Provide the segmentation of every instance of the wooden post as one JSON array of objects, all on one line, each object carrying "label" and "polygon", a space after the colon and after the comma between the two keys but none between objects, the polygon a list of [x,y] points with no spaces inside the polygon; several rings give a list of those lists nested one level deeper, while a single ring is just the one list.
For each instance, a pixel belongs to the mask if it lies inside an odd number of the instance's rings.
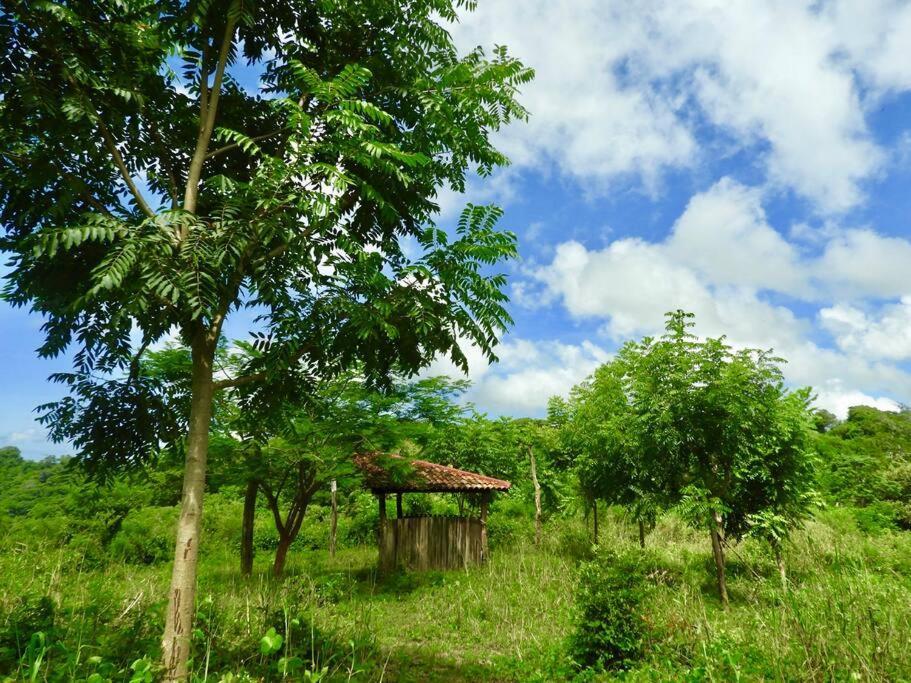
[{"label": "wooden post", "polygon": [[531,476],[534,488],[535,516],[535,543],[536,547],[540,546],[542,534],[542,516],[541,493],[541,488],[537,476],[536,461],[533,447],[529,446],[528,450],[530,458],[531,472]]},{"label": "wooden post", "polygon": [[593,517],[594,545],[598,545],[599,541],[598,536],[599,536],[598,519],[598,509],[597,498],[593,502]]},{"label": "wooden post", "polygon": [[481,500],[480,514],[481,528],[481,562],[485,564],[488,560],[488,548],[487,525],[488,506],[491,495],[489,491],[485,491],[482,495]]},{"label": "wooden post", "polygon": [[385,545],[386,533],[386,494],[383,492],[377,494],[379,505],[379,536],[378,540],[379,550],[379,565],[381,570],[386,569],[385,564],[385,559],[387,556]]},{"label": "wooden post", "polygon": [[336,550],[337,522],[338,518],[337,499],[337,482],[333,479],[330,486],[331,496],[331,513],[330,526],[329,549],[329,554],[331,558],[335,558]]},{"label": "wooden post", "polygon": [[403,493],[396,493],[396,508],[397,518],[399,519],[403,518]]}]

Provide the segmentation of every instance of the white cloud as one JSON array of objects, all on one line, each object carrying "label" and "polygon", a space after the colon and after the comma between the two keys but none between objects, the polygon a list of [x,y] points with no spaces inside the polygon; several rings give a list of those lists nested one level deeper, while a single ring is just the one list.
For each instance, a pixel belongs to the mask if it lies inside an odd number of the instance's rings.
[{"label": "white cloud", "polygon": [[846,419],[850,407],[861,405],[871,406],[884,411],[898,412],[901,407],[896,401],[886,397],[875,397],[856,390],[845,390],[841,383],[836,381],[831,383],[826,387],[818,391],[816,395],[815,406],[828,410],[834,414],[840,419]]},{"label": "white cloud", "polygon": [[739,184],[725,177],[706,192],[694,196],[675,225],[667,246],[676,259],[690,266],[708,280],[717,284],[741,285],[764,289],[771,288],[790,292],[807,291],[808,283],[798,264],[799,256],[797,249],[767,223],[759,191]]},{"label": "white cloud", "polygon": [[[791,384],[824,387],[827,405],[857,399],[878,405],[889,396],[906,401],[911,395],[911,374],[895,362],[911,357],[911,286],[901,260],[910,242],[865,231],[839,232],[818,254],[805,253],[768,224],[757,192],[725,179],[692,199],[666,239],[655,242],[630,238],[615,240],[602,249],[591,249],[574,240],[557,245],[552,262],[530,269],[527,280],[517,285],[525,300],[562,304],[573,318],[601,323],[603,332],[616,341],[662,331],[664,312],[680,308],[696,313],[697,333],[708,336],[726,335],[733,345],[772,348],[789,361],[784,370]],[[891,296],[902,291],[907,296],[898,304],[886,304],[878,317],[870,317],[861,310],[845,304],[823,308],[817,319],[799,317],[791,308],[772,302],[767,293],[805,299],[814,308],[846,287]],[[823,328],[836,336],[839,348],[827,348],[815,340]]]},{"label": "white cloud", "polygon": [[870,316],[859,308],[841,304],[822,309],[819,314],[822,326],[834,335],[838,347],[847,352],[862,354],[867,357],[897,360],[911,358],[911,295],[902,298],[899,303],[884,307],[878,316]]},{"label": "white cloud", "polygon": [[[566,395],[574,385],[580,382],[611,356],[603,348],[588,341],[572,344],[551,340],[536,341],[519,338],[510,338],[497,348],[498,364],[488,364],[476,347],[467,344],[462,347],[469,360],[469,376],[473,384],[464,399],[474,403],[479,410],[496,414],[529,415],[543,415],[549,398],[556,395]],[[449,360],[437,360],[421,374],[426,376],[441,375],[459,377],[463,374]]]},{"label": "white cloud", "polygon": [[907,48],[911,41],[911,5],[903,0],[837,0],[825,4],[823,14],[832,24],[850,59],[863,74],[866,80],[881,91],[899,91],[911,88],[911,63],[907,55]]},{"label": "white cloud", "polygon": [[902,238],[882,236],[870,230],[850,230],[837,235],[828,243],[822,256],[814,265],[816,277],[827,282],[831,290],[842,298],[858,298],[870,296],[883,298],[898,297],[911,293],[911,242]]},{"label": "white cloud", "polygon": [[510,127],[498,139],[504,150],[518,166],[541,166],[543,162],[553,163],[559,170],[586,183],[625,174],[636,174],[652,185],[665,168],[691,165],[697,148],[692,134],[676,110],[679,103],[648,88],[628,87],[621,83],[615,68],[643,41],[642,28],[627,24],[620,29],[609,5],[595,0],[582,0],[570,7],[563,3],[537,1],[517,3],[507,0],[480,3],[478,11],[465,15],[454,31],[455,39],[468,50],[476,45],[503,44],[536,70],[536,80],[524,89],[522,103],[533,113],[530,122]]},{"label": "white cloud", "polygon": [[[606,187],[619,177],[636,176],[652,191],[666,170],[695,166],[709,144],[748,148],[760,161],[770,185],[791,189],[813,201],[822,213],[843,211],[863,201],[863,183],[881,170],[885,155],[872,139],[866,120],[870,91],[898,92],[911,88],[911,64],[905,54],[911,35],[911,10],[907,4],[889,0],[818,3],[814,0],[774,0],[731,3],[720,0],[648,0],[632,3],[621,0],[580,0],[573,2],[487,0],[453,29],[456,40],[465,48],[503,43],[538,72],[522,97],[532,113],[531,123],[512,126],[500,137],[504,148],[520,166],[554,166],[588,187]],[[706,144],[706,120],[715,134]]]}]

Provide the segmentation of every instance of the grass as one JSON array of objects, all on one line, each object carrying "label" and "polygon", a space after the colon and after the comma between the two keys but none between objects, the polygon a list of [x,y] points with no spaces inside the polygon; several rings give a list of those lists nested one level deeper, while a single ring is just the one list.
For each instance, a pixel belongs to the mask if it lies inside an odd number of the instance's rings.
[{"label": "grass", "polygon": [[[573,589],[579,562],[591,554],[582,520],[562,520],[547,527],[545,547],[536,550],[525,538],[495,545],[489,566],[466,571],[376,576],[374,548],[346,548],[331,560],[324,551],[294,551],[284,581],[268,578],[268,553],[260,552],[253,577],[237,576],[237,558],[230,543],[210,543],[201,563],[193,669],[199,680],[280,680],[282,667],[295,670],[291,680],[307,680],[305,672],[327,669],[324,681],[501,681],[560,680],[574,673],[564,645],[573,625]],[[756,542],[741,543],[729,557],[731,609],[722,610],[714,593],[708,540],[669,515],[647,539],[662,561],[657,584],[643,614],[650,632],[644,658],[623,674],[584,674],[579,678],[602,680],[615,675],[634,681],[818,680],[911,681],[911,538],[904,532],[861,533],[847,511],[832,510],[811,521],[786,549],[792,588],[784,595],[768,551]],[[67,548],[55,549],[38,542],[18,542],[0,553],[0,665],[13,680],[90,680],[130,680],[132,662],[145,656],[154,661],[169,573],[168,564],[91,566]],[[635,552],[636,530],[619,515],[608,515],[602,524],[601,545]],[[276,653],[263,654],[260,640],[271,628],[284,639]],[[36,630],[46,634],[24,657],[18,655]],[[40,666],[33,665],[43,647]]]}]

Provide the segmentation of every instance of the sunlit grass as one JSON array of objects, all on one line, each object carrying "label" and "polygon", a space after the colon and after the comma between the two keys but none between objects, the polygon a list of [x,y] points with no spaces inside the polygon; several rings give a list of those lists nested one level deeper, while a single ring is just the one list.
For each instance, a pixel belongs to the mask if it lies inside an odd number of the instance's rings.
[{"label": "sunlit grass", "polygon": [[[236,548],[224,543],[210,543],[201,563],[193,669],[200,680],[219,680],[231,673],[240,680],[279,680],[280,657],[297,660],[302,670],[328,668],[328,680],[388,681],[557,680],[573,672],[564,647],[573,621],[573,590],[578,563],[591,553],[582,520],[557,520],[548,525],[544,548],[535,548],[526,537],[495,544],[489,566],[463,571],[375,575],[376,549],[367,547],[342,549],[333,560],[323,551],[295,551],[283,582],[271,579],[268,552],[259,552],[253,577],[238,576]],[[663,573],[643,615],[651,627],[644,658],[624,676],[632,680],[908,680],[911,675],[911,541],[906,533],[886,532],[873,536],[860,533],[839,510],[822,513],[795,536],[787,551],[791,583],[787,595],[782,592],[772,558],[765,547],[751,540],[740,544],[729,554],[731,608],[725,612],[715,596],[707,538],[670,516],[662,520],[646,541],[662,560]],[[121,681],[131,660],[145,656],[155,660],[169,574],[167,562],[149,566],[121,564],[93,566],[70,551],[19,541],[0,554],[0,632],[6,645],[15,629],[43,629],[54,646],[47,649],[37,680],[79,680],[106,665],[106,677]],[[637,531],[618,514],[605,514],[600,537],[602,546],[637,551]],[[259,641],[270,627],[285,637],[280,652],[265,655]],[[25,678],[27,661],[9,674]]]}]

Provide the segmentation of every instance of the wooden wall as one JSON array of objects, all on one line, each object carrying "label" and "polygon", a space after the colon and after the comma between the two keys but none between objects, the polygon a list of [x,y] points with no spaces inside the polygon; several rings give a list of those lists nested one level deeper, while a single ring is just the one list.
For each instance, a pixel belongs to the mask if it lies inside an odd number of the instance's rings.
[{"label": "wooden wall", "polygon": [[480,564],[486,560],[485,523],[476,518],[440,517],[408,517],[388,519],[381,526],[379,568],[384,571],[396,568],[416,570],[439,569],[457,569]]}]

